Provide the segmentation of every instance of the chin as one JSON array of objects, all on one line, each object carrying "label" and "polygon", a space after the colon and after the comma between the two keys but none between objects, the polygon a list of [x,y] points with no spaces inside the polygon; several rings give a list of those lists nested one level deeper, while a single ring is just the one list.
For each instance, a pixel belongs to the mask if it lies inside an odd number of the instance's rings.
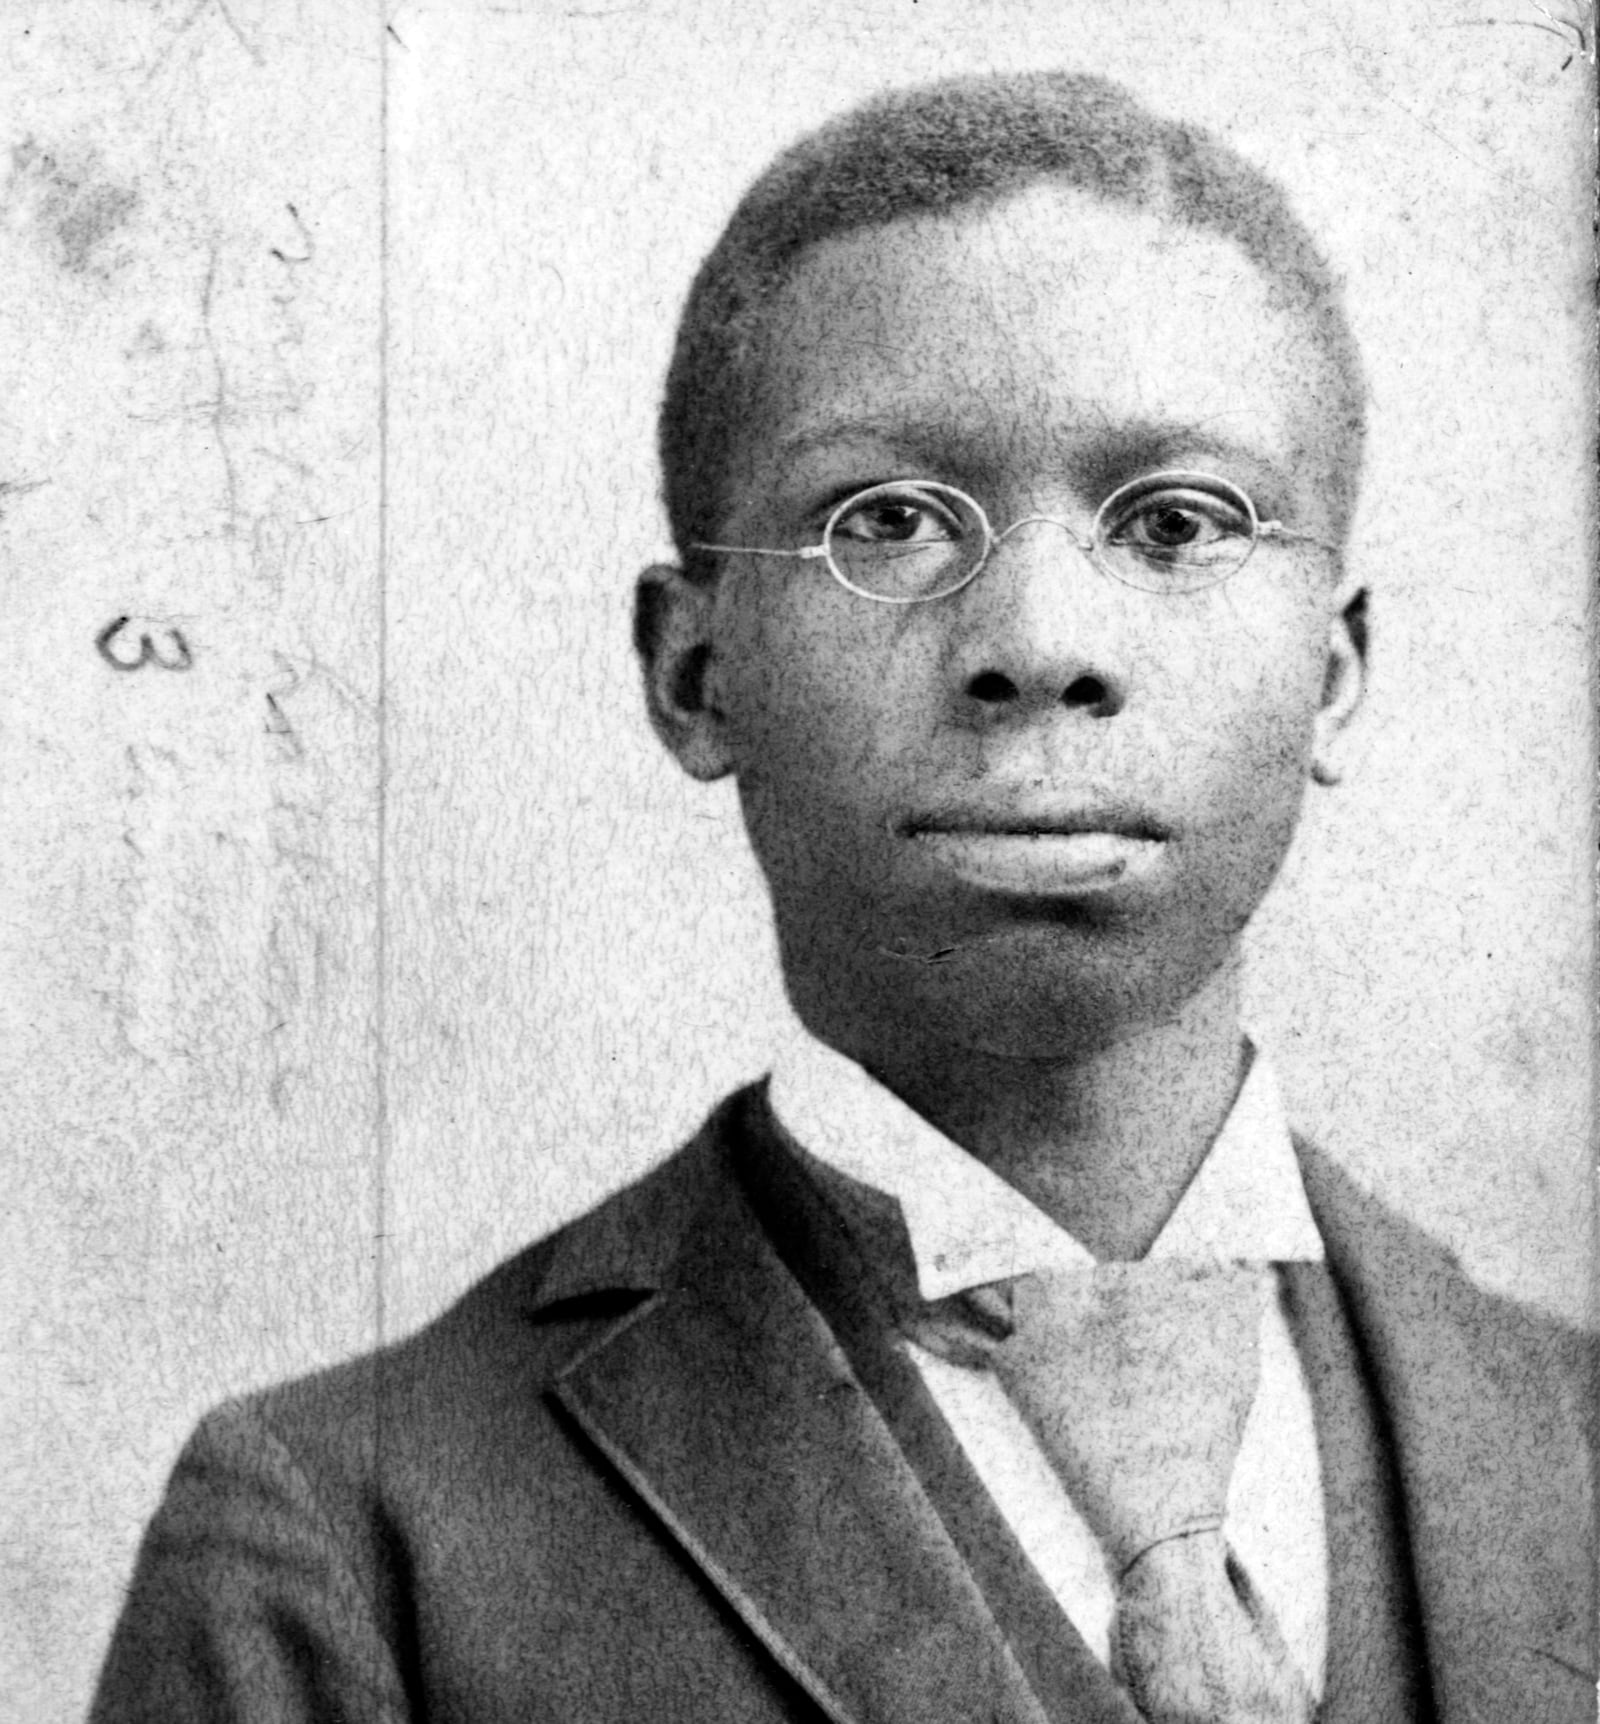
[{"label": "chin", "polygon": [[869,976],[857,975],[854,1011],[837,1002],[867,1030],[866,1018],[898,1021],[901,1033],[927,1043],[1020,1060],[1051,1060],[1096,1052],[1180,1015],[1184,1007],[1228,961],[1236,942],[1224,934],[1182,942],[1149,939],[1131,931],[1036,924],[975,934],[921,951],[901,941],[897,950],[878,947]]}]

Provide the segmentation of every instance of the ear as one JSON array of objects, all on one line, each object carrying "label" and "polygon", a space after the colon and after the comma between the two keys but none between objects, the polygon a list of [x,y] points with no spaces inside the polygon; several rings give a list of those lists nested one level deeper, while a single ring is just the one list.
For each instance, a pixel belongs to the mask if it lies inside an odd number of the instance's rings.
[{"label": "ear", "polygon": [[711,632],[716,596],[715,585],[690,582],[676,566],[660,564],[646,568],[635,585],[634,642],[641,664],[648,713],[656,733],[687,773],[703,781],[713,781],[731,772],[733,763],[726,734],[726,721],[715,700],[714,655]]},{"label": "ear", "polygon": [[1368,656],[1368,592],[1364,585],[1350,580],[1340,587],[1331,624],[1322,703],[1315,720],[1311,761],[1311,778],[1320,785],[1334,786],[1343,778],[1343,735],[1361,706],[1365,690]]}]

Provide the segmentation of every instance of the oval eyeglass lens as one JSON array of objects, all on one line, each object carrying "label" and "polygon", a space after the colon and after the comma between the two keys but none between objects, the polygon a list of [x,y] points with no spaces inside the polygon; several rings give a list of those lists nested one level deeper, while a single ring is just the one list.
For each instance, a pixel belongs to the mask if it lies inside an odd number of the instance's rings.
[{"label": "oval eyeglass lens", "polygon": [[835,573],[848,587],[864,595],[893,602],[911,602],[939,597],[965,584],[981,561],[987,545],[987,532],[976,504],[959,491],[934,483],[897,482],[871,488],[847,500],[835,511],[826,528],[826,547]]},{"label": "oval eyeglass lens", "polygon": [[1255,511],[1246,494],[1226,481],[1198,475],[1158,474],[1121,488],[1106,500],[1096,520],[1096,553],[1108,571],[1128,584],[1152,591],[1190,591],[1216,584],[1237,570],[1251,554],[1257,535]]}]

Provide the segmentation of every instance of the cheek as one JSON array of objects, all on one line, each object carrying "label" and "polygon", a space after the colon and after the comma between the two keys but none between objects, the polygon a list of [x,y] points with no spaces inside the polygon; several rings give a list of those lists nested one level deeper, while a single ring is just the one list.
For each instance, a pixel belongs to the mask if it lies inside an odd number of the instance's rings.
[{"label": "cheek", "polygon": [[1281,652],[1227,672],[1229,679],[1222,691],[1229,707],[1239,717],[1245,753],[1267,760],[1302,757],[1309,748],[1313,720],[1319,703],[1321,664],[1309,654]]},{"label": "cheek", "polygon": [[1238,594],[1219,633],[1212,667],[1219,694],[1230,707],[1255,714],[1257,722],[1277,733],[1308,727],[1320,702],[1327,657],[1328,620],[1314,593],[1286,592],[1270,590],[1253,604],[1248,594]]},{"label": "cheek", "polygon": [[732,617],[719,650],[723,667],[719,688],[736,754],[736,772],[754,782],[781,780],[796,787],[807,802],[826,798],[830,781],[847,788],[872,773],[871,762],[894,748],[895,716],[906,708],[896,686],[904,662],[885,620],[858,603],[836,604],[813,592],[802,596],[810,602],[784,602],[778,593]]},{"label": "cheek", "polygon": [[1209,808],[1217,817],[1273,819],[1285,803],[1297,807],[1299,790],[1308,770],[1315,716],[1319,708],[1326,669],[1325,638],[1308,605],[1237,605],[1223,626],[1196,633],[1173,654],[1182,669],[1171,685],[1177,700],[1169,716],[1180,780],[1207,787]]}]

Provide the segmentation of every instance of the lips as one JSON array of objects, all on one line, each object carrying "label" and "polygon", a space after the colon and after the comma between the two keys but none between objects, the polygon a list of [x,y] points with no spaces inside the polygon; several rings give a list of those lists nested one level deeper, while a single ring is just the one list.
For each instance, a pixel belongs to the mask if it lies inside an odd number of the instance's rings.
[{"label": "lips", "polygon": [[1160,864],[1171,829],[1143,808],[1118,800],[1098,799],[1067,804],[998,807],[965,805],[926,812],[904,823],[902,830],[939,868],[986,892],[1032,898],[1077,897],[1145,881]]},{"label": "lips", "polygon": [[953,804],[922,811],[899,823],[906,836],[950,835],[1016,837],[1078,836],[1103,833],[1133,840],[1159,843],[1171,838],[1171,828],[1140,805],[1121,799],[1096,799],[1050,804],[1021,801]]}]

